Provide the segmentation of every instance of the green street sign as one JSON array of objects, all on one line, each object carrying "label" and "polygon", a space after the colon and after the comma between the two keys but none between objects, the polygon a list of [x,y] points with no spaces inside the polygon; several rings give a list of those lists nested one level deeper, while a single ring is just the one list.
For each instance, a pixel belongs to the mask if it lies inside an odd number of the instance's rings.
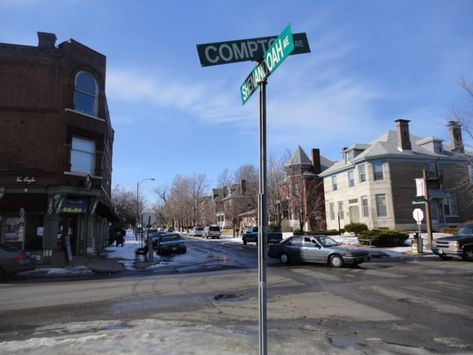
[{"label": "green street sign", "polygon": [[[262,58],[267,49],[277,38],[277,36],[267,36],[269,37],[253,38],[236,40],[203,44],[198,44],[197,49],[200,61],[202,67],[217,65],[228,64],[244,61],[253,61]],[[293,33],[294,49],[291,55],[310,53],[310,48],[306,33]]]},{"label": "green street sign", "polygon": [[425,201],[412,201],[412,204],[415,205],[425,204]]},{"label": "green street sign", "polygon": [[264,54],[263,59],[253,70],[240,87],[240,91],[242,100],[242,104],[245,104],[257,88],[259,83],[269,77],[290,54],[294,49],[294,43],[290,25],[288,25],[276,39]]}]

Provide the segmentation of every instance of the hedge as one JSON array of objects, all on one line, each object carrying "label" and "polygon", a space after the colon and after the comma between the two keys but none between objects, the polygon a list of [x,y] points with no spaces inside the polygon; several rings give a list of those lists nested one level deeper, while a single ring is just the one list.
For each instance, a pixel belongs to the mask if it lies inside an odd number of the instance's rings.
[{"label": "hedge", "polygon": [[390,247],[403,246],[405,245],[405,241],[409,238],[408,234],[400,231],[394,230],[373,230],[371,231],[365,231],[361,233],[359,237],[371,240],[371,245],[379,247]]}]

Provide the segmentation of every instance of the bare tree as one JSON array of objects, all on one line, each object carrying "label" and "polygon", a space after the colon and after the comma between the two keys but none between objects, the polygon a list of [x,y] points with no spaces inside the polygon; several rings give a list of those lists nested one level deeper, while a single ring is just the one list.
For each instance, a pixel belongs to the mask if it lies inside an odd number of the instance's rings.
[{"label": "bare tree", "polygon": [[136,197],[132,191],[125,188],[117,184],[112,191],[112,205],[121,222],[129,225],[135,223],[136,207]]},{"label": "bare tree", "polygon": [[286,160],[282,159],[277,159],[271,155],[268,162],[267,179],[267,197],[268,219],[270,223],[273,223],[280,231],[282,222],[284,218],[284,200],[281,187],[285,177],[284,167]]},{"label": "bare tree", "polygon": [[[473,86],[464,79],[460,79],[459,84],[465,92],[469,100],[469,105],[465,108],[452,110],[453,119],[461,126],[462,132],[466,134],[471,141],[473,141]],[[473,205],[473,180],[473,155],[471,150],[467,150],[472,146],[465,144],[466,152],[465,159],[467,159],[468,171],[467,175],[463,172],[465,168],[458,167],[457,183],[454,189],[459,193],[468,195],[468,201],[470,201],[470,205]]]}]

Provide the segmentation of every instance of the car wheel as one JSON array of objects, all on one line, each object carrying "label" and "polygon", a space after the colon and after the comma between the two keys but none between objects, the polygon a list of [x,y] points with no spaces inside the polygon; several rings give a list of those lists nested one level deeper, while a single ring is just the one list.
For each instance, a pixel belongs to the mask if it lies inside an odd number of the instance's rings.
[{"label": "car wheel", "polygon": [[0,280],[2,280],[6,278],[6,274],[3,268],[1,266],[0,269]]},{"label": "car wheel", "polygon": [[281,264],[285,265],[289,264],[290,260],[289,262],[289,257],[287,253],[281,253],[279,257]]},{"label": "car wheel", "polygon": [[335,254],[330,257],[329,262],[330,266],[338,268],[342,267],[344,263],[342,257],[339,255]]},{"label": "car wheel", "polygon": [[247,245],[247,240],[245,239],[243,239],[243,244],[246,245]]},{"label": "car wheel", "polygon": [[470,248],[465,249],[462,256],[463,260],[472,261],[473,261],[473,248],[470,247]]}]

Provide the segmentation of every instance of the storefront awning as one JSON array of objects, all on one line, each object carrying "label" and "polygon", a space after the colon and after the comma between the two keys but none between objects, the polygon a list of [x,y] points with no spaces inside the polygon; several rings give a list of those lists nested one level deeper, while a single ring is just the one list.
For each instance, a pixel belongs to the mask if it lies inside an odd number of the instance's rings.
[{"label": "storefront awning", "polygon": [[97,214],[108,219],[109,219],[110,222],[115,222],[119,221],[119,218],[115,212],[112,207],[106,204],[101,201],[99,201],[96,210],[96,214]]}]

